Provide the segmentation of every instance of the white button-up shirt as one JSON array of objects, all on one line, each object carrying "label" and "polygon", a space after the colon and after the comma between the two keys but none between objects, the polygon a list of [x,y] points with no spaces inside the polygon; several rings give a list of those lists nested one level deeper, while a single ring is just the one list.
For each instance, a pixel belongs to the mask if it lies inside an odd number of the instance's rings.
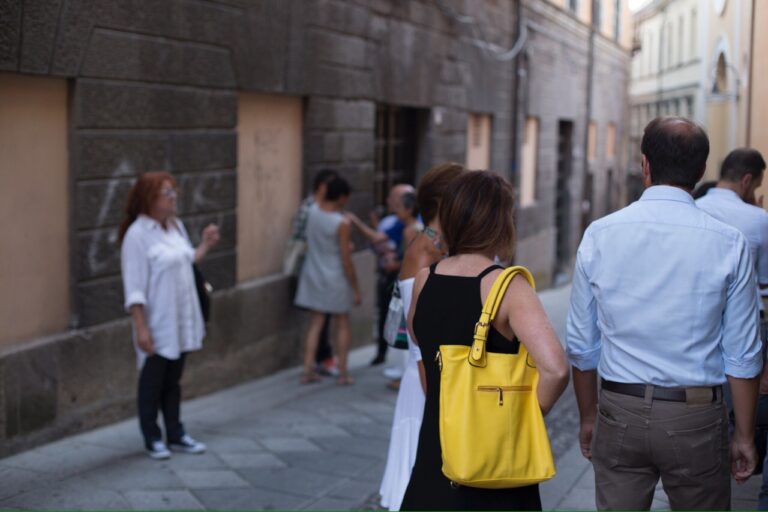
[{"label": "white button-up shirt", "polygon": [[[155,353],[168,359],[178,359],[182,353],[201,349],[205,330],[199,300],[196,289],[192,267],[195,251],[179,218],[170,221],[166,230],[157,221],[145,215],[140,215],[129,227],[122,242],[121,261],[126,311],[133,305],[140,304],[144,306],[144,313],[154,345]],[[147,356],[136,344],[136,334],[134,329],[134,344],[137,354],[137,365],[141,368]]]},{"label": "white button-up shirt", "polygon": [[746,239],[738,230],[719,221],[697,208],[690,194],[676,187],[655,186],[647,189],[639,201],[590,225],[578,249],[567,328],[567,351],[571,364],[583,371],[597,369],[603,379],[619,382],[651,384],[664,387],[711,386],[725,383],[725,374],[739,378],[753,378],[761,371],[761,343],[758,337],[758,312],[753,265]]},{"label": "white button-up shirt", "polygon": [[768,285],[768,212],[756,206],[745,203],[734,191],[722,188],[713,188],[704,196],[695,202],[698,207],[719,220],[738,229],[747,239],[756,271],[758,282],[764,285]]}]

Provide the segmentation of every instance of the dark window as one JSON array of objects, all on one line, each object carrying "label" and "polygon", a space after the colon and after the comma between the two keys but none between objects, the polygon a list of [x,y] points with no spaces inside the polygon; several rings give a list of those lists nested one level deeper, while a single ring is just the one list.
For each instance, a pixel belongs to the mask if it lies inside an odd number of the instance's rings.
[{"label": "dark window", "polygon": [[615,0],[614,21],[614,40],[618,42],[620,38],[621,32],[621,8],[622,0]]},{"label": "dark window", "polygon": [[558,127],[558,142],[555,210],[556,234],[556,262],[554,272],[556,274],[566,272],[571,263],[570,234],[572,213],[571,209],[571,202],[570,183],[573,159],[573,122],[560,119]]},{"label": "dark window", "polygon": [[415,184],[417,169],[420,163],[419,142],[423,139],[429,117],[429,110],[382,104],[378,104],[376,114],[376,132],[374,186],[374,201],[377,206],[386,206],[386,201],[390,188],[394,185],[401,183]]},{"label": "dark window", "polygon": [[576,13],[578,10],[578,0],[569,0],[569,8],[572,12]]},{"label": "dark window", "polygon": [[592,25],[598,29],[601,27],[601,0],[592,0]]}]

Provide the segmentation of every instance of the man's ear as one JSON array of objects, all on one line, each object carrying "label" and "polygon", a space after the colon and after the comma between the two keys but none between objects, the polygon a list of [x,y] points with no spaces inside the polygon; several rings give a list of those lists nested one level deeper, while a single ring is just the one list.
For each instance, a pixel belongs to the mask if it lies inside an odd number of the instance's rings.
[{"label": "man's ear", "polygon": [[748,190],[751,186],[754,180],[754,176],[750,173],[746,173],[740,180],[740,184],[741,184],[743,190]]},{"label": "man's ear", "polygon": [[646,188],[651,186],[652,182],[649,163],[645,155],[642,155],[641,160],[641,164],[643,180],[643,183]]}]

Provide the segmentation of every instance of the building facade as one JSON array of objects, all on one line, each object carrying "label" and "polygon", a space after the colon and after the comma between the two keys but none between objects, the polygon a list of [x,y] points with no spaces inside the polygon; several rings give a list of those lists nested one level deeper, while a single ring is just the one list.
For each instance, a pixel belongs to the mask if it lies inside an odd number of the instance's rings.
[{"label": "building facade", "polygon": [[565,280],[572,270],[572,259],[584,231],[590,222],[624,205],[628,115],[627,96],[629,81],[629,51],[631,40],[631,14],[625,1],[558,0],[549,2],[524,1],[521,22],[526,28],[527,41],[518,63],[518,116],[521,150],[518,181],[521,197],[518,207],[519,259],[532,268],[537,279],[545,284]]},{"label": "building facade", "polygon": [[[180,183],[179,211],[194,240],[207,222],[221,225],[223,240],[202,267],[216,290],[205,349],[189,358],[185,385],[187,397],[209,392],[297,363],[300,350],[301,314],[292,307],[293,285],[280,271],[290,220],[317,169],[337,167],[355,189],[349,207],[362,216],[381,206],[392,183],[415,182],[434,163],[450,160],[499,171],[518,184],[518,263],[529,265],[545,287],[557,272],[566,274],[586,222],[622,205],[626,146],[628,53],[625,1],[601,1],[345,0],[171,0],[160,2],[145,0],[0,0],[0,205],[5,236],[0,265],[0,455],[133,414],[136,374],[129,322],[123,310],[117,232],[127,193],[137,175],[148,170],[169,169]],[[356,345],[371,342],[374,258],[359,239],[356,260],[367,300],[354,314]]]},{"label": "building facade", "polygon": [[634,15],[635,37],[633,47],[631,97],[631,161],[630,172],[637,177],[640,171],[639,143],[643,129],[650,120],[660,115],[677,115],[690,118],[705,127],[710,139],[710,153],[704,180],[716,180],[719,176],[719,166],[732,149],[760,142],[750,137],[750,114],[755,104],[761,101],[763,87],[754,67],[763,58],[760,51],[761,37],[757,20],[764,8],[763,3],[750,0],[652,0]]}]

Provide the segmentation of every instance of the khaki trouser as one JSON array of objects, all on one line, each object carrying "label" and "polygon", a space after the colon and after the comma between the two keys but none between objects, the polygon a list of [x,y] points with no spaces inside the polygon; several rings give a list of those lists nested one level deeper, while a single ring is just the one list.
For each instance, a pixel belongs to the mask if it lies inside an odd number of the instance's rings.
[{"label": "khaki trouser", "polygon": [[730,510],[730,467],[726,409],[720,395],[715,402],[694,404],[655,400],[651,400],[652,386],[644,399],[604,390],[600,391],[599,410],[592,446],[593,462],[596,484],[596,503],[599,510],[618,509],[648,510],[652,503],[655,487],[660,477],[673,510],[686,509]]}]

